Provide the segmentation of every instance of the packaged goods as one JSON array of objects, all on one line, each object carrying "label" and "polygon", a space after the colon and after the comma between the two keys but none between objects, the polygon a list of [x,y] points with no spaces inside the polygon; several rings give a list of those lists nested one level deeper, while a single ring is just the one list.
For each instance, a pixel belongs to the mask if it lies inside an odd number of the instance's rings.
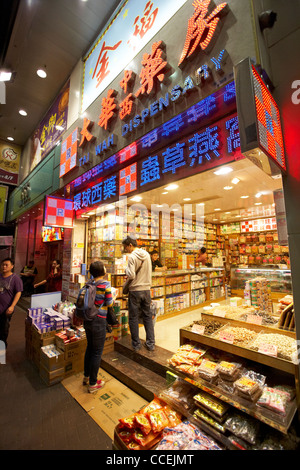
[{"label": "packaged goods", "polygon": [[220,377],[225,380],[231,381],[235,381],[239,375],[240,374],[241,364],[225,361],[221,361],[217,366],[217,370],[218,372]]},{"label": "packaged goods", "polygon": [[267,408],[277,413],[284,415],[286,414],[289,399],[289,395],[285,392],[277,389],[265,386],[261,395],[257,402],[257,405]]},{"label": "packaged goods", "polygon": [[163,409],[161,408],[156,410],[152,411],[148,414],[150,423],[151,423],[151,427],[154,433],[158,433],[162,431],[169,423],[168,419]]},{"label": "packaged goods", "polygon": [[207,436],[202,432],[193,424],[188,421],[184,421],[174,428],[165,428],[162,434],[162,438],[155,450],[223,450],[216,443],[214,440]]},{"label": "packaged goods", "polygon": [[151,431],[151,423],[146,415],[142,413],[137,413],[135,416],[135,424],[141,431],[145,436],[149,434]]},{"label": "packaged goods", "polygon": [[218,376],[217,365],[218,364],[214,362],[206,359],[203,359],[203,360],[199,367],[197,372],[198,376],[210,382],[215,382]]},{"label": "packaged goods", "polygon": [[183,413],[191,408],[194,404],[193,399],[194,392],[191,388],[190,384],[179,378],[174,381],[171,386],[161,392],[160,396],[164,401],[164,399],[174,405],[178,410],[182,410]]},{"label": "packaged goods", "polygon": [[251,401],[255,403],[261,394],[263,386],[265,382],[265,376],[264,376],[253,371],[246,371],[239,379],[234,382],[234,390],[237,394],[243,398]]},{"label": "packaged goods", "polygon": [[217,321],[213,320],[210,320],[202,319],[200,320],[194,321],[192,325],[191,326],[192,329],[194,325],[196,325],[201,327],[205,327],[204,328],[203,334],[206,335],[210,336],[223,326],[223,324]]},{"label": "packaged goods", "polygon": [[203,421],[215,428],[219,431],[223,433],[225,433],[226,430],[224,426],[206,413],[202,410],[198,409],[196,409],[193,414],[193,417],[197,420]]},{"label": "packaged goods", "polygon": [[227,405],[219,400],[203,392],[201,392],[194,396],[194,400],[196,404],[207,409],[208,410],[219,417],[223,417],[228,410],[229,409],[228,405]]},{"label": "packaged goods", "polygon": [[260,428],[260,422],[247,416],[235,413],[226,420],[224,425],[226,429],[236,436],[240,438],[253,445],[258,441],[258,439]]},{"label": "packaged goods", "polygon": [[182,364],[194,365],[199,364],[201,363],[202,357],[205,353],[206,351],[207,350],[197,346],[188,345],[179,348],[177,351],[168,361],[169,364],[175,366],[175,367]]},{"label": "packaged goods", "polygon": [[296,392],[295,387],[287,385],[277,385],[273,387],[275,388],[273,389],[279,390],[285,392],[288,396],[288,401],[292,401],[295,397],[296,396]]}]

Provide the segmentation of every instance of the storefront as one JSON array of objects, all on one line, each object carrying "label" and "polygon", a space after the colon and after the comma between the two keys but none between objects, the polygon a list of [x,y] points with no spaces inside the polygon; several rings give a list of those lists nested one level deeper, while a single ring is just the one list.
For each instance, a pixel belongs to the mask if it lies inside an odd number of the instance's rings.
[{"label": "storefront", "polygon": [[[263,147],[245,149],[241,147],[254,130],[241,119],[241,88],[234,68],[247,57],[256,57],[256,38],[250,22],[243,21],[252,14],[251,6],[234,1],[213,6],[208,2],[172,1],[172,11],[165,12],[162,1],[143,10],[143,21],[132,36],[120,37],[118,23],[126,18],[125,9],[132,2],[126,2],[108,31],[109,35],[95,43],[84,60],[83,117],[72,125],[65,134],[61,146],[59,196],[73,202],[75,217],[73,230],[69,229],[64,251],[63,299],[75,299],[86,278],[90,262],[97,259],[105,261],[109,278],[120,294],[118,300],[121,310],[127,310],[127,302],[121,294],[126,260],[122,252],[122,239],[132,234],[149,253],[156,249],[165,270],[153,272],[152,296],[157,308],[158,320],[195,309],[201,310],[199,321],[180,330],[181,349],[170,360],[172,371],[191,384],[237,410],[286,434],[297,410],[295,395],[285,396],[280,412],[273,403],[280,397],[279,390],[299,392],[295,318],[282,180],[284,161],[271,156],[265,149],[266,159],[260,158]],[[209,413],[194,418],[207,422],[211,416],[222,427],[223,421],[213,405]],[[197,255],[204,245],[207,255],[207,266],[199,266]],[[193,349],[195,360],[187,364],[182,356]],[[147,34],[147,41],[139,47],[132,40]],[[115,69],[124,57],[124,43],[130,52],[124,64]],[[202,30],[197,31],[199,15],[202,19]],[[276,119],[267,123],[269,132]],[[198,396],[199,403],[203,405],[205,398]],[[258,372],[252,373],[253,362]],[[147,32],[141,27],[148,24]]]}]

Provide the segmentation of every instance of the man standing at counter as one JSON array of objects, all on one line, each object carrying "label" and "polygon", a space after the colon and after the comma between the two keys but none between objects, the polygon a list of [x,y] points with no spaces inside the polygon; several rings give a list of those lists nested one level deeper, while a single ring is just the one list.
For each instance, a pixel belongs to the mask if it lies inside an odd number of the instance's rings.
[{"label": "man standing at counter", "polygon": [[131,336],[133,350],[138,351],[141,347],[141,342],[139,336],[139,317],[143,317],[143,322],[146,333],[146,338],[145,347],[150,351],[154,351],[155,347],[155,340],[151,309],[150,310],[151,300],[150,289],[152,281],[152,265],[149,253],[143,249],[137,247],[137,241],[133,238],[128,236],[123,241],[124,252],[129,254],[127,266],[125,272],[127,278],[126,283],[129,289],[128,299],[129,321],[129,325]]}]

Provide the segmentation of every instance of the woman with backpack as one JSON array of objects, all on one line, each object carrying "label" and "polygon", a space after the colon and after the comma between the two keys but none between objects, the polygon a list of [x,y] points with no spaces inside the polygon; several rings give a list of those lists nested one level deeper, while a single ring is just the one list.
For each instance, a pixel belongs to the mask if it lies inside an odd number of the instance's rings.
[{"label": "woman with backpack", "polygon": [[87,344],[84,361],[84,372],[83,385],[88,385],[88,389],[89,393],[95,393],[104,386],[105,382],[102,380],[97,380],[97,377],[100,366],[106,335],[106,320],[108,307],[113,306],[114,302],[110,283],[104,279],[106,272],[103,262],[99,261],[96,261],[90,264],[90,273],[93,278],[92,282],[95,284],[96,288],[94,304],[98,310],[96,314],[90,320],[84,319],[84,327],[86,332]]}]

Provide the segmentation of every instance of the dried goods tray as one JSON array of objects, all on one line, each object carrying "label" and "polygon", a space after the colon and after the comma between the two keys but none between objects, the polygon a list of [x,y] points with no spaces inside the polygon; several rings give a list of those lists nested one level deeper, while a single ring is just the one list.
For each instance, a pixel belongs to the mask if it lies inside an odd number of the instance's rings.
[{"label": "dried goods tray", "polygon": [[276,357],[275,357],[256,351],[220,340],[214,337],[210,336],[201,335],[192,331],[187,327],[180,329],[180,345],[184,345],[187,341],[191,341],[227,352],[247,359],[288,373],[294,375],[296,375],[297,366],[292,362]]},{"label": "dried goods tray", "polygon": [[265,409],[243,398],[226,392],[216,385],[210,383],[201,378],[195,379],[179,371],[174,367],[168,367],[176,375],[192,385],[206,392],[230,405],[235,408],[245,413],[274,428],[287,435],[288,430],[295,415],[297,409],[296,398],[291,402],[286,415],[282,416],[271,411],[272,410]]}]

